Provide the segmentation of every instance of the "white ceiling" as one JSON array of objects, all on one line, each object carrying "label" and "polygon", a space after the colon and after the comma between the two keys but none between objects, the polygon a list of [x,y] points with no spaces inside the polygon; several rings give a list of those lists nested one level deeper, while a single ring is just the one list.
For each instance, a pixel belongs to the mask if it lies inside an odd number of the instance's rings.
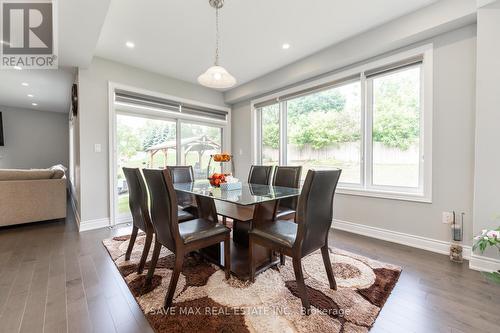
[{"label": "white ceiling", "polygon": [[[0,105],[11,107],[58,112],[68,112],[70,103],[70,93],[76,67],[87,67],[92,59],[109,4],[109,0],[61,0],[56,2],[58,6],[58,20],[59,64],[60,70],[0,70]],[[30,87],[22,87],[21,82],[28,82]],[[35,98],[29,98],[26,94],[33,94]],[[38,106],[31,106],[34,101]]]},{"label": "white ceiling", "polygon": [[[19,108],[48,111],[61,112],[69,112],[71,86],[74,80],[74,74],[72,69],[60,69],[58,70],[24,70],[20,71],[14,70],[0,70],[0,105]],[[22,86],[22,82],[29,83],[28,87]],[[34,95],[34,98],[27,97],[28,93]],[[33,102],[37,103],[37,106],[31,106]]]},{"label": "white ceiling", "polygon": [[[60,70],[0,70],[0,105],[56,112],[69,112],[70,90],[76,67],[86,68],[95,55],[194,83],[199,74],[212,64],[214,55],[214,11],[208,4],[208,0],[58,0],[59,60]],[[340,41],[430,4],[438,0],[321,0],[227,0],[221,12],[222,44],[221,63],[237,78],[238,84],[242,84]],[[136,49],[127,49],[125,41],[134,41]],[[291,44],[290,50],[282,50],[281,45],[286,42]],[[29,82],[29,87],[20,86],[22,82]],[[26,94],[33,94],[35,98],[29,98]]]},{"label": "white ceiling", "polygon": [[[433,0],[290,0],[226,0],[221,13],[222,45],[221,65],[227,68],[238,80],[238,84],[242,84],[320,50],[326,47],[437,1]],[[214,11],[209,5],[207,0],[112,0],[96,51],[99,56],[187,81],[196,82],[197,76],[212,64],[214,56]],[[135,49],[125,48],[125,41],[135,42]],[[285,42],[291,44],[291,48],[285,51],[280,47]]]}]

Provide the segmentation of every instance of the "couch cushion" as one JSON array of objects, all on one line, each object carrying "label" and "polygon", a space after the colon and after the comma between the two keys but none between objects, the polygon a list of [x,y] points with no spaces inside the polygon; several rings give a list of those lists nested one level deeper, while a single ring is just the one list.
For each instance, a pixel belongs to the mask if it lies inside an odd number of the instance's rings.
[{"label": "couch cushion", "polygon": [[17,169],[0,169],[0,181],[30,180],[53,179],[55,171],[51,170],[43,169],[33,169],[29,170]]},{"label": "couch cushion", "polygon": [[58,165],[52,166],[49,170],[55,171],[52,177],[54,179],[61,179],[64,177],[67,170],[67,168],[60,164]]}]

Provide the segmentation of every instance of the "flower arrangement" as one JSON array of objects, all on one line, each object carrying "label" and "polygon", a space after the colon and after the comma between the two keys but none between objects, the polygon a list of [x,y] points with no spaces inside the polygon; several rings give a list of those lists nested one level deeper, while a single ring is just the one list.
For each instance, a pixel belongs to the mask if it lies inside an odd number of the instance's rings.
[{"label": "flower arrangement", "polygon": [[[483,229],[480,235],[474,236],[475,243],[473,247],[473,251],[479,248],[479,250],[483,254],[487,247],[496,247],[500,254],[500,226],[499,228],[492,230]],[[500,271],[489,273],[483,273],[487,278],[492,281],[500,284]]]}]

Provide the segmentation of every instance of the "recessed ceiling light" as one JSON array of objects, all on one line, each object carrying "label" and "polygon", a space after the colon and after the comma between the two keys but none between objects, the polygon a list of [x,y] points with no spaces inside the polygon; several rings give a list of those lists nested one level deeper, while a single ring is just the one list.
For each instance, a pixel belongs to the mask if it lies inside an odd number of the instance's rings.
[{"label": "recessed ceiling light", "polygon": [[39,104],[35,103],[32,103],[32,106],[37,106]]},{"label": "recessed ceiling light", "polygon": [[22,67],[18,66],[17,66],[12,67],[16,70],[22,70]]},{"label": "recessed ceiling light", "polygon": [[127,41],[126,44],[127,47],[133,49],[131,48],[135,48],[135,44],[133,42],[129,41]]},{"label": "recessed ceiling light", "polygon": [[282,49],[286,49],[285,50],[290,48],[291,45],[289,43],[285,43],[282,45]]},{"label": "recessed ceiling light", "polygon": [[28,94],[27,97],[32,98],[35,96],[32,94]]},{"label": "recessed ceiling light", "polygon": [[20,84],[25,87],[29,86],[30,85],[26,82],[24,82]]}]

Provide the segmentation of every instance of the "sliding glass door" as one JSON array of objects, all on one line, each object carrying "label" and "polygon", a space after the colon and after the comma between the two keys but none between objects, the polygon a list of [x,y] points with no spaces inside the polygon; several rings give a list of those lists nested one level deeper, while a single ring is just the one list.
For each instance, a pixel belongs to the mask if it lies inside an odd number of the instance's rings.
[{"label": "sliding glass door", "polygon": [[[222,129],[223,128],[194,123],[181,122],[181,148],[180,152],[181,162],[180,164],[193,166],[194,173],[196,179],[203,179],[207,178],[207,170],[210,158],[210,155],[222,152]],[[211,166],[210,173],[215,172],[220,172],[219,166],[214,163]]]},{"label": "sliding glass door", "polygon": [[122,170],[123,167],[140,168],[164,168],[168,165],[176,165],[177,158],[176,131],[176,121],[172,120],[149,118],[140,115],[120,114],[116,114],[116,149],[117,153],[116,174],[116,191],[117,195],[116,214],[117,218],[127,218],[130,214],[128,200],[128,186]]}]

